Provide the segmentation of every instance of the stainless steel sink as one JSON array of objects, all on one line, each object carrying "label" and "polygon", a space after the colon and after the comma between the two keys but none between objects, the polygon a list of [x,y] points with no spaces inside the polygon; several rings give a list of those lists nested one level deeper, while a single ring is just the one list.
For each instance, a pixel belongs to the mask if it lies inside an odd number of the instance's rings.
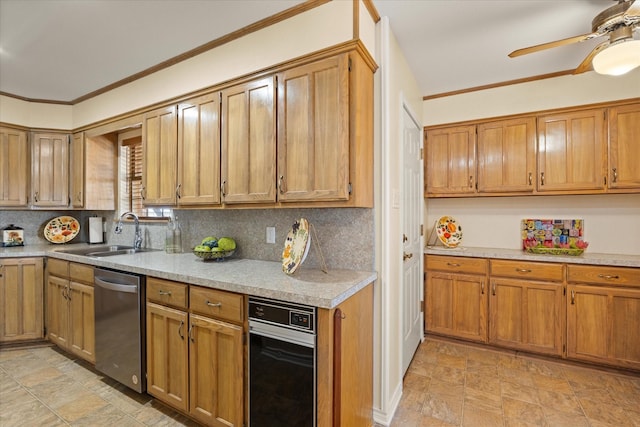
[{"label": "stainless steel sink", "polygon": [[135,249],[131,246],[119,245],[109,245],[110,246],[87,247],[89,248],[60,250],[57,252],[90,257],[104,257],[118,255],[132,254],[144,252],[154,251],[154,249],[144,249],[146,248]]}]

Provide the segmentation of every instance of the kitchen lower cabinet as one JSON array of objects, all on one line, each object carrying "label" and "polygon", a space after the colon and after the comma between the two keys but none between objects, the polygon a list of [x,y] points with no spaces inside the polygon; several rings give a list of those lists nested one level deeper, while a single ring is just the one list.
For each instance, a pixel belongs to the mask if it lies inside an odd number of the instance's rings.
[{"label": "kitchen lower cabinet", "polygon": [[567,357],[587,361],[640,370],[640,269],[569,265],[568,271],[567,302]]},{"label": "kitchen lower cabinet", "polygon": [[497,345],[539,353],[559,356],[563,356],[564,330],[564,266],[560,264],[547,264],[513,261],[491,260],[491,295],[489,299],[489,343]]},{"label": "kitchen lower cabinet", "polygon": [[458,257],[434,256],[427,256],[425,261],[426,269],[425,297],[426,303],[425,312],[425,330],[432,333],[441,334],[481,342],[487,342],[488,291],[486,285],[487,262],[483,259],[477,259]]},{"label": "kitchen lower cabinet", "polygon": [[87,265],[55,259],[48,259],[47,270],[46,295],[47,319],[46,327],[48,339],[63,349],[76,355],[90,362],[95,364],[95,331],[94,308],[93,267]]},{"label": "kitchen lower cabinet", "polygon": [[15,342],[29,340],[42,339],[44,335],[43,294],[43,258],[7,258],[0,260],[0,342]]},{"label": "kitchen lower cabinet", "polygon": [[147,277],[147,392],[153,396],[208,426],[242,426],[244,422],[244,323],[244,297],[238,294],[193,286],[167,280]]}]

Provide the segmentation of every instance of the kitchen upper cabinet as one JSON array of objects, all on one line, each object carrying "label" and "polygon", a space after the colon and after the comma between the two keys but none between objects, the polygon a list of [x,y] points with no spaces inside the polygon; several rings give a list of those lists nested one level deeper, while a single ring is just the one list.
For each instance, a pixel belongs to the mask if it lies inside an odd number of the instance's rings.
[{"label": "kitchen upper cabinet", "polygon": [[640,189],[640,145],[639,141],[640,129],[640,103],[627,105],[610,108],[608,112],[609,136],[608,171],[608,189]]},{"label": "kitchen upper cabinet", "polygon": [[559,356],[563,356],[564,330],[564,266],[560,264],[549,264],[499,260],[491,260],[491,295],[489,299],[489,342],[497,345],[539,353]]},{"label": "kitchen upper cabinet", "polygon": [[346,53],[337,56],[289,69],[278,74],[278,160],[277,164],[278,176],[278,201],[294,201],[347,200],[349,196],[349,140],[349,58]]},{"label": "kitchen upper cabinet", "polygon": [[27,135],[26,131],[5,127],[0,127],[0,207],[26,207],[28,204],[28,194],[30,173],[29,160],[29,148]]},{"label": "kitchen upper cabinet", "polygon": [[178,206],[216,205],[220,203],[220,96],[219,91],[179,103],[178,109],[177,202]]},{"label": "kitchen upper cabinet", "polygon": [[536,173],[535,145],[536,141],[536,124],[535,117],[523,117],[514,119],[478,124],[477,129],[477,193],[532,193],[535,188],[534,178]]},{"label": "kitchen upper cabinet", "polygon": [[142,191],[143,204],[148,205],[175,205],[177,198],[177,160],[178,147],[177,136],[177,106],[171,106],[144,113],[142,128],[143,157]]},{"label": "kitchen upper cabinet", "polygon": [[40,339],[44,338],[43,262],[43,258],[6,258],[0,260],[0,342],[14,342],[28,340]]},{"label": "kitchen upper cabinet", "polygon": [[452,336],[480,342],[487,342],[488,304],[488,293],[486,283],[487,262],[483,259],[439,256],[426,256],[425,265],[426,274],[425,291],[425,329],[429,332]]},{"label": "kitchen upper cabinet", "polygon": [[476,168],[475,164],[476,154],[476,125],[469,126],[459,126],[428,130],[426,136],[425,183],[427,196],[463,195],[475,192],[476,176]]},{"label": "kitchen upper cabinet", "polygon": [[538,171],[537,192],[565,192],[578,191],[601,192],[605,190],[605,168],[606,142],[605,113],[604,109],[585,110],[562,112],[538,117]]},{"label": "kitchen upper cabinet", "polygon": [[115,202],[117,171],[117,134],[102,135],[93,137],[86,137],[83,131],[73,135],[71,140],[70,189],[72,208],[98,210],[115,210]]},{"label": "kitchen upper cabinet", "polygon": [[222,99],[221,181],[222,201],[227,204],[244,203],[276,202],[276,119],[275,76],[270,76],[244,83],[222,90]]},{"label": "kitchen upper cabinet", "polygon": [[94,293],[93,284],[94,278],[93,267],[85,264],[75,263],[49,258],[47,265],[46,299],[47,315],[47,333],[48,339],[63,349],[76,355],[90,362],[95,364],[95,331],[94,308]]},{"label": "kitchen upper cabinet", "polygon": [[69,192],[70,136],[66,134],[52,133],[32,133],[31,140],[31,192],[32,206],[45,208],[54,207],[68,207],[70,203]]}]

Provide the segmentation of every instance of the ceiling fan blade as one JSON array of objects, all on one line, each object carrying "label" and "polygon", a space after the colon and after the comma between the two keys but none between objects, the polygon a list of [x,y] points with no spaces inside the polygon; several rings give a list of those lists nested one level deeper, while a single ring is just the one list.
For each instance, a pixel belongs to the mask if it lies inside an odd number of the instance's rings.
[{"label": "ceiling fan blade", "polygon": [[599,34],[593,33],[586,34],[572,37],[555,41],[533,46],[516,50],[507,55],[511,58],[547,49],[579,42],[598,36]]},{"label": "ceiling fan blade", "polygon": [[599,52],[609,45],[609,41],[605,41],[597,45],[587,56],[578,67],[574,70],[573,74],[580,74],[589,71],[593,70],[592,60],[596,55]]}]

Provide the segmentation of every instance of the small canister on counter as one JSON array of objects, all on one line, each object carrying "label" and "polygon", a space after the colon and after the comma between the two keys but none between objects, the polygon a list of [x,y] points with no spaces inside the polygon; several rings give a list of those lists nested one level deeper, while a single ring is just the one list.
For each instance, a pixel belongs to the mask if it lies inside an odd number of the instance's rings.
[{"label": "small canister on counter", "polygon": [[10,225],[2,229],[2,246],[5,247],[20,246],[24,246],[24,242],[23,229],[14,225],[15,224],[10,224]]}]

